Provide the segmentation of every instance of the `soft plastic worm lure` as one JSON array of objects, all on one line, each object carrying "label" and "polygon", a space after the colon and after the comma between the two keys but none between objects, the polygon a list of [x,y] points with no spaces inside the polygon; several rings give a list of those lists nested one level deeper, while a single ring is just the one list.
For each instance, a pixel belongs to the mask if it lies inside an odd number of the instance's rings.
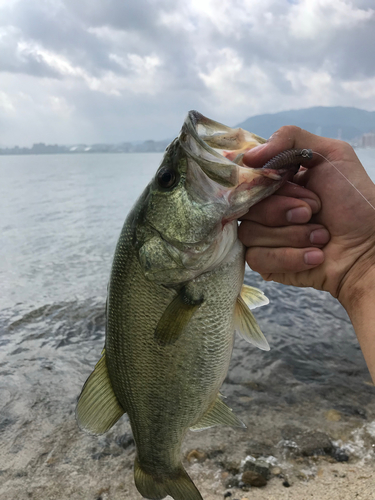
[{"label": "soft plastic worm lure", "polygon": [[308,160],[312,159],[313,155],[313,151],[310,149],[290,149],[282,152],[278,154],[268,161],[262,168],[265,169],[272,169],[277,170],[282,168],[288,166],[295,164],[296,166],[301,164],[301,160],[308,159]]},{"label": "soft plastic worm lure", "polygon": [[375,212],[375,207],[371,203],[350,180],[327,158],[321,154],[317,152],[310,149],[290,149],[282,152],[276,155],[267,162],[262,168],[265,169],[273,169],[275,170],[280,169],[288,165],[289,166],[293,164],[299,166],[303,160],[310,160],[313,158],[313,154],[317,155],[321,157],[326,161],[346,180],[371,207]]}]

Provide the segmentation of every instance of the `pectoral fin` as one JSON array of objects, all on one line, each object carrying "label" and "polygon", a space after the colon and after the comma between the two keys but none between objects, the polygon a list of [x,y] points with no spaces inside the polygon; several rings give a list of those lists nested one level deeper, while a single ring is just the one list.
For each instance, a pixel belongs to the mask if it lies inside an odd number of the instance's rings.
[{"label": "pectoral fin", "polygon": [[160,344],[166,346],[174,343],[179,337],[197,309],[198,309],[203,301],[203,299],[195,300],[192,299],[185,289],[182,289],[180,293],[173,299],[164,312],[155,330],[155,340]]},{"label": "pectoral fin", "polygon": [[235,311],[235,330],[248,342],[263,350],[270,350],[269,344],[260,329],[253,315],[249,309],[241,295],[237,299]]},{"label": "pectoral fin", "polygon": [[224,425],[229,426],[240,427],[245,428],[246,426],[220,398],[219,396],[215,402],[214,406],[203,416],[200,421],[189,429],[193,431],[198,431],[212,427],[218,425]]},{"label": "pectoral fin", "polygon": [[102,355],[94,370],[85,383],[81,392],[76,409],[76,418],[80,428],[90,433],[97,434],[102,434],[109,430],[125,412],[120,405],[114,392],[109,377],[106,362],[105,349],[103,349]]},{"label": "pectoral fin", "polygon": [[253,309],[260,306],[267,305],[269,302],[268,298],[264,295],[262,291],[258,289],[244,284],[242,287],[240,295],[246,304],[249,309]]}]

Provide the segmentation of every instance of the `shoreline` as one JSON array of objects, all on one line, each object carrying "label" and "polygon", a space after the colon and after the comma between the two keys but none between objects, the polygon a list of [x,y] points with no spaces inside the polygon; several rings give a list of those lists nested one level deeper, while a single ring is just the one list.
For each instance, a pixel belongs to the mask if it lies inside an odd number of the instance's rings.
[{"label": "shoreline", "polygon": [[[283,408],[254,408],[248,400],[248,408],[236,412],[246,423],[247,429],[242,430],[224,427],[218,427],[200,432],[189,432],[182,446],[183,464],[205,500],[227,499],[234,500],[375,500],[375,412],[373,407],[367,409],[368,418],[349,416],[308,405],[290,405]],[[63,411],[55,413],[56,408],[41,401],[32,407],[22,420],[3,429],[0,463],[0,496],[9,500],[142,500],[134,486],[133,467],[135,448],[127,418],[123,418],[104,436],[92,436],[79,431],[74,418],[75,399]],[[270,478],[264,487],[252,487],[241,483],[244,460],[249,454],[256,460],[266,460],[270,465]],[[334,447],[325,451],[315,446],[324,446],[325,435]],[[7,433],[14,435],[16,439],[7,439]],[[341,455],[334,454],[337,449],[341,450]],[[303,442],[303,436],[311,437]]]}]

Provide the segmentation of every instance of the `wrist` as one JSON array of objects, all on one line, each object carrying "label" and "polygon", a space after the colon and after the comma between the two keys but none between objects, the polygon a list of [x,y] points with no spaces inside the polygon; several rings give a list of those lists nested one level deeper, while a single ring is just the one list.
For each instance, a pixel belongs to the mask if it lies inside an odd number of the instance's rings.
[{"label": "wrist", "polygon": [[361,266],[362,269],[358,270],[354,275],[348,277],[342,285],[338,295],[338,299],[347,312],[352,321],[356,316],[360,315],[363,308],[368,306],[369,302],[375,305],[375,261],[374,264]]},{"label": "wrist", "polygon": [[367,268],[367,272],[359,279],[351,281],[348,280],[342,288],[339,295],[339,300],[346,310],[352,323],[367,365],[373,381],[375,384],[375,288],[375,266]]}]

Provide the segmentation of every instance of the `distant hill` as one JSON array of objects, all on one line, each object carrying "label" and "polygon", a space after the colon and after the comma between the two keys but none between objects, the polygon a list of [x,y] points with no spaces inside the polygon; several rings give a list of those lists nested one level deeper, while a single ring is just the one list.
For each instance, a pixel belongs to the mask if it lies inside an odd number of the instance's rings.
[{"label": "distant hill", "polygon": [[351,140],[364,134],[375,130],[375,111],[371,112],[352,107],[313,107],[304,109],[285,111],[272,114],[265,114],[253,116],[236,126],[245,129],[263,137],[267,138],[280,127],[284,125],[295,125],[305,129],[315,134],[332,138],[340,138],[347,141]]}]

